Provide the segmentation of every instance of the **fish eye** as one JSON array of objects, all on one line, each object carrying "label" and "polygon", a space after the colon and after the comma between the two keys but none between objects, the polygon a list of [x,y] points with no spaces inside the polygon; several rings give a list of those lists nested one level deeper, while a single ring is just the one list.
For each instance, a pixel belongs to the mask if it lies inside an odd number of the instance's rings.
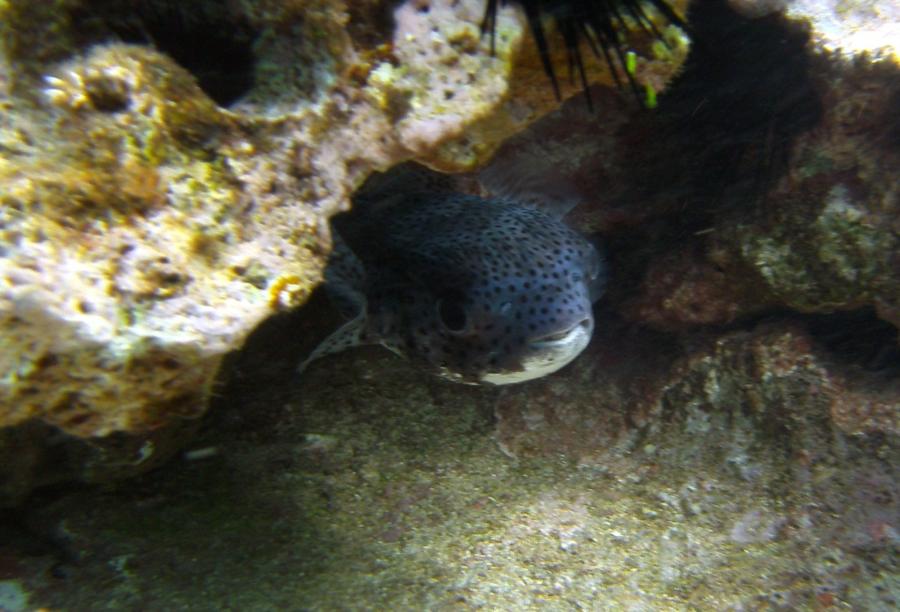
[{"label": "fish eye", "polygon": [[439,318],[443,326],[450,332],[461,332],[466,328],[467,322],[467,315],[464,303],[461,299],[455,296],[448,296],[439,299],[437,306],[437,310]]}]

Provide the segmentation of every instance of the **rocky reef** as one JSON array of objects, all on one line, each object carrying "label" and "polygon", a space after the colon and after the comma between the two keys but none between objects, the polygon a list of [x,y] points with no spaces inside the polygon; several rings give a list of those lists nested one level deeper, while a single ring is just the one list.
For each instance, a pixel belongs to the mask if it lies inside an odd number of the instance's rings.
[{"label": "rocky reef", "polygon": [[[684,33],[664,30],[665,44],[639,27],[624,37],[637,52],[636,75],[661,95],[652,111],[612,86],[602,61],[593,65],[592,111],[565,77],[557,103],[516,2],[500,7],[494,55],[480,30],[484,1],[201,2],[192,17],[167,1],[138,12],[118,0],[65,0],[53,4],[0,1],[0,182],[0,310],[3,314],[0,403],[0,516],[0,608],[183,609],[407,609],[642,609],[761,610],[894,609],[898,604],[900,375],[900,63],[897,3],[716,0],[672,4],[687,16],[694,42],[689,57]],[[427,376],[378,348],[366,348],[323,359],[297,379],[295,366],[337,318],[317,285],[330,248],[329,223],[369,173],[411,159],[446,172],[481,171],[484,181],[537,165],[580,197],[567,221],[606,244],[610,290],[596,307],[593,343],[572,365],[544,379],[502,389],[460,386]],[[566,48],[550,33],[553,61],[564,67]],[[114,483],[99,487],[35,487],[77,481]]]},{"label": "rocky reef", "polygon": [[[530,96],[509,87],[540,68],[523,43],[523,17],[510,7],[499,12],[493,54],[480,32],[481,2],[383,2],[199,3],[189,9],[170,2],[71,1],[51,5],[12,1],[0,5],[2,140],[2,332],[0,436],[16,441],[1,445],[0,504],[18,501],[35,484],[78,477],[92,482],[148,469],[168,458],[206,410],[222,362],[266,316],[301,305],[319,280],[329,247],[328,217],[349,207],[349,195],[370,172],[412,158],[447,170],[471,169],[488,157],[500,141],[556,105],[541,86]],[[674,74],[686,50],[648,61],[656,77]],[[47,455],[44,432],[55,431],[53,446],[74,446],[52,454],[82,457],[80,466]]]}]

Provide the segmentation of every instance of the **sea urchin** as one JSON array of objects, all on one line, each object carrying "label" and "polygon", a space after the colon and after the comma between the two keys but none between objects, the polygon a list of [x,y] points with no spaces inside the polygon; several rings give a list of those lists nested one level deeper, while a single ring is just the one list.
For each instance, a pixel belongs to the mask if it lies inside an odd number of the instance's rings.
[{"label": "sea urchin", "polygon": [[[645,11],[641,0],[511,0],[524,10],[545,71],[551,82],[556,98],[560,99],[560,90],[550,58],[549,49],[543,26],[544,16],[552,18],[566,45],[570,74],[577,70],[589,102],[588,83],[580,48],[581,39],[585,39],[596,56],[603,55],[618,86],[623,87],[620,71],[624,74],[636,96],[640,99],[640,93],[631,71],[618,69],[613,59],[614,54],[620,66],[627,66],[626,58],[619,36],[619,31],[626,31],[626,19],[630,18],[650,35],[665,42],[664,38]],[[481,27],[483,33],[490,32],[493,52],[497,11],[500,5],[505,5],[508,0],[488,0]],[[665,0],[645,0],[671,23],[687,32],[687,24]]]}]

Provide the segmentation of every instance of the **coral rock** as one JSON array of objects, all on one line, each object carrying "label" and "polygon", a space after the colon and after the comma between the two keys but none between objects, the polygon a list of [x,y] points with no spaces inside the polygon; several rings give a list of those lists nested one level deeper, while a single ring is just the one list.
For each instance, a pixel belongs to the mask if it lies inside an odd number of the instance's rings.
[{"label": "coral rock", "polygon": [[[511,100],[509,79],[524,50],[524,18],[513,6],[500,10],[495,53],[480,32],[483,2],[411,1],[396,5],[391,23],[385,2],[359,4],[325,0],[239,5],[200,2],[187,15],[179,5],[161,2],[150,6],[72,0],[59,6],[15,0],[0,4],[0,132],[2,203],[0,214],[0,336],[5,347],[0,362],[0,427],[25,427],[37,420],[69,436],[72,444],[128,432],[139,450],[148,441],[161,457],[176,447],[153,437],[205,412],[220,363],[266,317],[303,303],[319,280],[329,246],[327,217],[349,207],[349,196],[370,172],[412,158],[445,169],[469,169],[484,161],[505,137],[557,104],[543,99],[523,115]],[[28,493],[28,482],[3,468],[0,477],[19,484],[5,488],[1,505]],[[68,466],[54,475],[35,476],[34,482],[107,473]],[[130,450],[110,460],[142,470],[154,462],[131,460]],[[30,433],[19,439],[39,440],[43,434]],[[42,465],[40,448],[31,465]]]}]

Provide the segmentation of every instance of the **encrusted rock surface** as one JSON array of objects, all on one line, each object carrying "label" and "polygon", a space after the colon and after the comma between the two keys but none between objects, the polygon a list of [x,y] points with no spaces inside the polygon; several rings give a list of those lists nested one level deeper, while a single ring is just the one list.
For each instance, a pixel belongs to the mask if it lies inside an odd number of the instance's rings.
[{"label": "encrusted rock surface", "polygon": [[588,358],[577,362],[562,379],[549,379],[527,387],[505,390],[498,404],[498,442],[510,456],[535,455],[551,457],[561,454],[582,465],[607,465],[611,457],[637,450],[647,444],[677,448],[696,443],[674,439],[673,422],[682,428],[680,435],[709,434],[710,453],[718,440],[727,445],[731,436],[723,431],[711,432],[714,421],[727,428],[732,419],[746,419],[747,434],[769,440],[775,431],[789,435],[795,426],[805,431],[814,422],[841,436],[869,434],[896,437],[900,432],[900,412],[897,401],[900,391],[900,362],[887,369],[872,368],[840,358],[813,336],[801,318],[790,323],[763,323],[751,329],[696,337],[686,346],[667,335],[646,331],[610,317],[605,329],[599,331]]},{"label": "encrusted rock surface", "polygon": [[[767,193],[757,195],[754,206],[734,206],[710,223],[708,255],[734,274],[748,273],[748,282],[759,289],[761,299],[804,312],[830,312],[874,304],[883,318],[896,324],[900,298],[900,234],[896,220],[900,217],[900,182],[892,169],[900,166],[900,116],[896,110],[900,94],[900,59],[895,48],[884,48],[885,42],[898,40],[876,36],[850,41],[837,52],[835,39],[826,45],[819,16],[828,13],[828,23],[857,20],[861,13],[848,5],[830,14],[821,5],[813,17],[802,14],[803,3],[793,3],[787,15],[812,27],[809,47],[815,51],[808,66],[809,93],[819,101],[819,118],[809,130],[795,137],[784,154],[790,159],[787,171]],[[871,32],[896,27],[896,19],[882,19],[879,11],[869,13],[866,23]],[[787,90],[781,94],[788,97],[803,90]],[[779,120],[775,112],[772,118],[775,126]]]}]

